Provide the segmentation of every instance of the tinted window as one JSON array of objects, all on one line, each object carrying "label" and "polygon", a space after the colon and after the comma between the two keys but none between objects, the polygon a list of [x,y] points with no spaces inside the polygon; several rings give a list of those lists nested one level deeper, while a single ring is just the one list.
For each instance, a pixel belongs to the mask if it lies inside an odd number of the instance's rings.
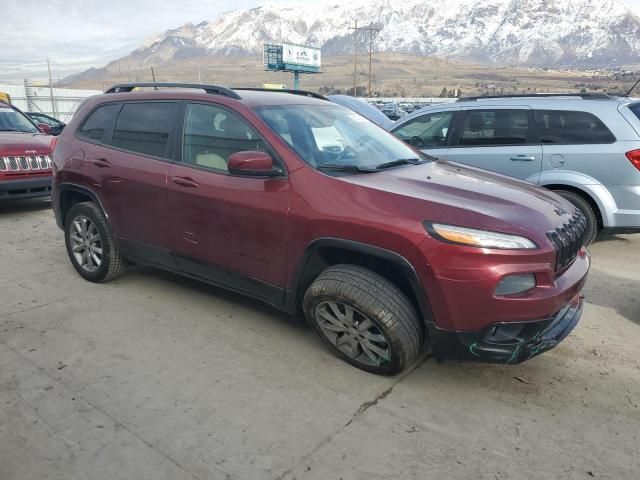
[{"label": "tinted window", "polygon": [[8,107],[0,106],[0,131],[16,131],[32,133],[40,132],[29,119],[21,113]]},{"label": "tinted window", "polygon": [[268,152],[267,146],[251,126],[237,115],[225,109],[211,105],[197,104],[189,104],[186,109],[183,146],[183,162],[189,164],[221,171],[228,171],[227,165],[229,156],[235,153],[243,151],[259,151]]},{"label": "tinted window", "polygon": [[615,138],[605,125],[595,116],[589,112],[571,111],[537,110],[533,112],[541,143],[548,144],[588,144],[611,143],[615,141]]},{"label": "tinted window", "polygon": [[79,130],[79,135],[98,143],[107,143],[113,123],[114,118],[120,108],[120,104],[110,104],[98,107],[87,119]]},{"label": "tinted window", "polygon": [[630,105],[629,108],[636,116],[637,117],[640,119],[640,103],[638,103],[636,104]]},{"label": "tinted window", "polygon": [[466,146],[522,145],[527,143],[529,132],[529,117],[528,110],[474,110],[466,112],[461,131],[459,145]]},{"label": "tinted window", "polygon": [[168,158],[168,147],[169,135],[174,126],[173,120],[177,103],[150,102],[146,103],[129,103],[124,105],[116,121],[111,144],[115,147],[135,152],[162,158]]},{"label": "tinted window", "polygon": [[435,112],[417,117],[409,121],[393,132],[396,136],[409,144],[418,148],[438,148],[446,145],[446,139],[453,116],[453,112]]}]

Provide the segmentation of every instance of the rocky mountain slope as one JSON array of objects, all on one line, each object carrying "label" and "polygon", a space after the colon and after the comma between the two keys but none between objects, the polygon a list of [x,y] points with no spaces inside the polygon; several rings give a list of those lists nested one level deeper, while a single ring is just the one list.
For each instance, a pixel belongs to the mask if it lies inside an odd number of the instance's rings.
[{"label": "rocky mountain slope", "polygon": [[[357,18],[358,26],[372,26],[378,30],[373,37],[374,51],[407,53],[498,65],[601,67],[640,63],[640,19],[618,0],[402,0],[353,0],[349,2],[308,4],[268,5],[252,9],[226,12],[211,20],[194,25],[189,23],[148,39],[129,55],[108,65],[107,70],[160,65],[187,58],[211,55],[238,56],[260,52],[264,43],[285,41],[320,46],[325,56],[345,54],[353,52],[354,40],[352,28]],[[369,32],[361,31],[357,42],[363,51],[368,47]],[[90,76],[99,76],[103,71],[99,69],[86,72]]]}]

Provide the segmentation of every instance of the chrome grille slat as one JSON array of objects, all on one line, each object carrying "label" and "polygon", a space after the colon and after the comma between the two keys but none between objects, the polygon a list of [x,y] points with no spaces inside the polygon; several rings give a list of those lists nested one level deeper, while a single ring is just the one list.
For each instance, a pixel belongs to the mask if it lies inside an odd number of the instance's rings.
[{"label": "chrome grille slat", "polygon": [[572,264],[581,248],[586,230],[586,220],[580,211],[576,210],[574,216],[570,218],[568,222],[546,234],[554,246],[556,253],[556,263],[555,268],[556,272],[563,270]]},{"label": "chrome grille slat", "polygon": [[0,157],[0,171],[5,172],[14,172],[27,171],[46,170],[51,169],[52,161],[50,155],[36,155],[34,156],[6,156]]}]

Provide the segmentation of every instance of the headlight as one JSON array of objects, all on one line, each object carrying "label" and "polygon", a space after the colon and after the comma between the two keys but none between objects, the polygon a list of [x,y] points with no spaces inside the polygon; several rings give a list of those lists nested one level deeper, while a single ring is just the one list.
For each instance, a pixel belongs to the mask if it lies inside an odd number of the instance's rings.
[{"label": "headlight", "polygon": [[482,248],[501,249],[513,249],[517,250],[532,249],[538,248],[536,244],[527,238],[520,236],[476,229],[457,226],[425,222],[424,225],[430,235],[439,240],[445,242]]}]

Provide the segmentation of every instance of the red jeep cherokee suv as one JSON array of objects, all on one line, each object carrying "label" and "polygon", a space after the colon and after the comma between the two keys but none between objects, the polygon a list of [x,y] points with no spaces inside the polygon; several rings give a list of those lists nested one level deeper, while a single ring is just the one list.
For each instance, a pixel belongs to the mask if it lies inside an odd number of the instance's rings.
[{"label": "red jeep cherokee suv", "polygon": [[560,197],[528,183],[424,156],[357,114],[309,92],[285,93],[202,85],[162,84],[158,91],[143,91],[149,84],[118,85],[84,103],[60,137],[54,153],[53,206],[58,225],[64,230],[69,259],[82,277],[100,283],[120,276],[130,263],[152,265],[255,297],[287,312],[303,312],[329,347],[356,367],[377,373],[395,374],[414,362],[425,345],[430,344],[436,356],[504,363],[518,363],[555,346],[574,328],[582,312],[582,290],[591,260],[581,245],[586,221],[572,205]]},{"label": "red jeep cherokee suv", "polygon": [[51,172],[51,153],[55,144],[55,137],[47,135],[26,116],[19,110],[13,106],[0,101],[0,200],[30,198],[50,195],[52,179]]}]

